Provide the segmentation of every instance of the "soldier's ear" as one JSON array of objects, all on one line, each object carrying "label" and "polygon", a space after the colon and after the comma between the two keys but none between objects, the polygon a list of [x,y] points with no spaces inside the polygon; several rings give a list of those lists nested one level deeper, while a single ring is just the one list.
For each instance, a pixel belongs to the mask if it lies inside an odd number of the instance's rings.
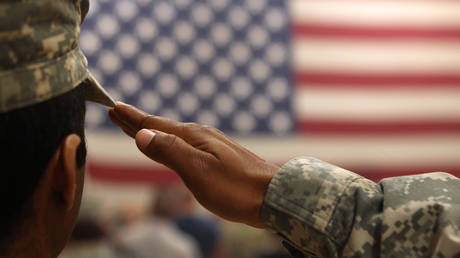
[{"label": "soldier's ear", "polygon": [[61,202],[60,205],[63,205],[64,210],[70,211],[75,204],[77,191],[78,170],[77,165],[76,156],[78,147],[81,142],[81,137],[75,134],[70,134],[63,139],[55,155],[55,164],[53,167],[49,167],[51,173],[53,194],[57,195],[57,200]]}]

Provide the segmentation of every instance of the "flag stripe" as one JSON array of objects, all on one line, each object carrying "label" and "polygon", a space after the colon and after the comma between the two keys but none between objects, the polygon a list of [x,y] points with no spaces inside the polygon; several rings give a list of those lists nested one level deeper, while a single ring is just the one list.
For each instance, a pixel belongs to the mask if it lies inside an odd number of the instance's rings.
[{"label": "flag stripe", "polygon": [[304,37],[309,38],[313,37],[332,38],[342,38],[367,40],[371,39],[386,40],[398,40],[405,39],[422,40],[426,39],[433,40],[460,40],[460,26],[457,28],[412,28],[396,27],[398,28],[390,27],[369,27],[359,26],[354,27],[337,25],[311,24],[294,24],[292,29],[295,37],[301,38]]},{"label": "flag stripe", "polygon": [[[299,155],[314,156],[329,162],[344,164],[353,164],[357,166],[363,166],[367,164],[371,164],[377,167],[403,167],[407,164],[416,164],[420,167],[429,167],[433,164],[442,164],[455,167],[460,163],[458,156],[460,152],[460,134],[456,133],[432,134],[406,134],[391,134],[375,136],[369,135],[350,135],[346,136],[333,134],[324,135],[308,134],[303,136],[281,137],[234,137],[235,141],[267,160],[284,162]],[[114,167],[131,165],[145,167],[151,167],[153,162],[140,153],[133,140],[121,136],[121,131],[92,131],[87,131],[89,163],[105,163]],[[161,169],[161,165],[156,165],[156,169]]]},{"label": "flag stripe", "polygon": [[172,171],[166,168],[162,168],[147,166],[138,166],[131,164],[127,166],[119,165],[114,166],[106,163],[90,162],[87,168],[92,179],[101,180],[111,182],[127,184],[131,183],[140,184],[150,184],[163,185],[180,181],[180,179],[178,175]]},{"label": "flag stripe", "polygon": [[430,166],[418,166],[418,164],[414,164],[411,167],[409,163],[404,167],[393,167],[389,169],[382,169],[378,167],[368,166],[369,167],[349,166],[345,165],[344,167],[346,167],[353,171],[357,171],[357,173],[375,182],[378,182],[383,179],[389,177],[393,177],[411,175],[419,174],[423,173],[440,172],[444,172],[449,173],[457,177],[460,177],[460,166],[447,166],[444,164],[433,164]]},{"label": "flag stripe", "polygon": [[426,40],[415,44],[410,41],[385,42],[370,40],[345,40],[317,38],[303,39],[295,40],[293,47],[293,58],[294,66],[296,71],[311,71],[338,72],[343,71],[357,73],[377,73],[385,75],[425,74],[460,74],[460,45],[458,42],[442,41],[430,41]]},{"label": "flag stripe", "polygon": [[374,135],[385,134],[398,134],[402,133],[413,134],[424,134],[431,133],[435,134],[446,133],[456,133],[460,132],[460,120],[454,121],[453,120],[428,122],[408,121],[373,122],[363,121],[352,121],[348,120],[343,122],[324,120],[326,121],[307,119],[298,123],[298,130],[308,135],[317,134],[325,135],[330,134],[337,134],[341,135],[348,134],[370,134]]},{"label": "flag stripe", "polygon": [[425,1],[413,1],[409,0],[393,1],[316,1],[292,0],[290,3],[290,9],[294,23],[300,24],[316,23],[323,24],[338,24],[350,26],[361,26],[376,27],[381,26],[398,28],[402,26],[406,26],[416,28],[454,28],[460,26],[460,2],[455,0]]},{"label": "flag stripe", "polygon": [[456,121],[460,121],[460,88],[448,90],[430,89],[430,90],[394,89],[367,90],[343,88],[345,89],[322,89],[318,87],[307,88],[303,87],[297,91],[294,107],[300,120],[307,122],[314,120],[322,120],[341,121],[345,123],[348,121],[353,124],[357,121],[364,121],[371,122],[375,121],[384,122],[391,124],[422,122],[421,124],[433,122],[436,124],[440,121],[448,122],[449,120],[456,124]]},{"label": "flag stripe", "polygon": [[[181,180],[177,174],[170,170],[153,167],[145,167],[132,165],[130,166],[112,166],[102,163],[93,162],[88,165],[89,176],[93,179],[109,182],[127,184],[131,183],[140,184],[148,184],[163,185],[179,181]],[[371,180],[377,182],[384,178],[389,177],[426,173],[438,171],[446,172],[458,177],[460,177],[460,163],[457,167],[447,166],[443,164],[436,165],[434,164],[430,167],[425,166],[421,167],[416,164],[412,166],[408,164],[404,167],[383,168],[370,166],[366,167],[358,166],[354,166],[351,164],[340,164],[340,166],[345,168]]]},{"label": "flag stripe", "polygon": [[387,89],[396,88],[411,88],[415,89],[432,88],[440,89],[441,88],[460,88],[460,75],[455,73],[449,74],[401,74],[395,75],[391,74],[365,73],[328,72],[322,71],[305,70],[301,71],[296,71],[294,75],[294,80],[297,87],[304,87],[313,88],[317,87],[324,88],[358,88],[364,90],[371,90],[375,88],[379,89],[383,88]]}]

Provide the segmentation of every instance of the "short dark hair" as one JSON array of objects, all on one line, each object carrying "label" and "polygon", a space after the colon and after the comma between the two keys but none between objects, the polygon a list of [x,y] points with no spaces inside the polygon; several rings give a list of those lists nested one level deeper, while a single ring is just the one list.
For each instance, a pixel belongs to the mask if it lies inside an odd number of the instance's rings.
[{"label": "short dark hair", "polygon": [[24,215],[24,207],[31,198],[41,179],[53,155],[64,138],[68,135],[74,133],[80,136],[82,140],[77,152],[77,164],[80,169],[85,164],[86,154],[86,146],[84,134],[85,104],[84,85],[80,84],[73,90],[44,102],[35,105],[4,113],[0,113],[0,165],[0,204],[3,208],[0,214],[0,243],[10,236],[12,228]]}]

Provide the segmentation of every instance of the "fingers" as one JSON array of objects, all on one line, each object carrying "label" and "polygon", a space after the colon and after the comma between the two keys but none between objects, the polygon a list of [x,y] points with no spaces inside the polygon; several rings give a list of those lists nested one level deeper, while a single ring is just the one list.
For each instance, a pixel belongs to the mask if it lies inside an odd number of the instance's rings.
[{"label": "fingers", "polygon": [[117,105],[112,109],[117,118],[132,129],[134,130],[137,129],[137,131],[141,129],[140,126],[142,122],[145,118],[149,116],[150,115],[130,105],[125,104],[117,101]]},{"label": "fingers", "polygon": [[125,124],[124,122],[120,120],[113,109],[110,109],[109,112],[109,116],[111,120],[114,124],[118,126],[129,136],[133,138],[134,138],[138,130],[136,130],[132,129],[129,125]]},{"label": "fingers", "polygon": [[204,127],[194,123],[183,123],[166,118],[147,114],[133,106],[118,102],[116,107],[108,112],[112,121],[123,129],[129,136],[135,135],[140,130],[144,128],[158,130],[169,134],[173,134],[181,138],[193,146],[198,145],[205,139],[206,139],[210,136],[224,140],[225,136],[221,133],[216,132],[219,130],[212,128]]},{"label": "fingers", "polygon": [[175,135],[181,138],[194,147],[198,147],[203,146],[212,141],[211,139],[216,139],[221,142],[252,157],[262,160],[256,155],[236,143],[220,131],[214,128],[204,126],[194,123],[183,123],[162,117],[150,115],[140,110],[133,106],[118,102],[116,107],[110,110],[109,113],[111,120],[116,124],[129,136],[134,137],[138,131],[144,128],[156,130]]},{"label": "fingers", "polygon": [[186,181],[192,176],[200,176],[199,174],[203,171],[207,171],[206,167],[213,163],[215,159],[212,155],[199,150],[193,147],[180,138],[174,135],[165,133],[158,131],[154,132],[146,129],[142,129],[135,135],[136,143],[141,152],[153,160],[158,162],[176,171]]},{"label": "fingers", "polygon": [[174,134],[180,137],[182,136],[182,129],[183,123],[178,122],[167,118],[150,115],[138,109],[133,106],[118,102],[116,107],[113,109],[116,116],[120,122],[121,122],[131,130],[136,132],[144,128],[153,129],[157,130],[171,134]]}]

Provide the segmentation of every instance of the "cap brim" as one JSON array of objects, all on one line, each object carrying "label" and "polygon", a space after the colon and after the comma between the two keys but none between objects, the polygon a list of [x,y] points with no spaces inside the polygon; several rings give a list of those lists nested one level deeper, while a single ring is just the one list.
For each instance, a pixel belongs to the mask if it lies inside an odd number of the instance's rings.
[{"label": "cap brim", "polygon": [[89,74],[86,83],[85,96],[86,100],[94,102],[110,107],[114,107],[116,106],[116,102],[114,100],[107,92],[98,82],[90,72]]}]

